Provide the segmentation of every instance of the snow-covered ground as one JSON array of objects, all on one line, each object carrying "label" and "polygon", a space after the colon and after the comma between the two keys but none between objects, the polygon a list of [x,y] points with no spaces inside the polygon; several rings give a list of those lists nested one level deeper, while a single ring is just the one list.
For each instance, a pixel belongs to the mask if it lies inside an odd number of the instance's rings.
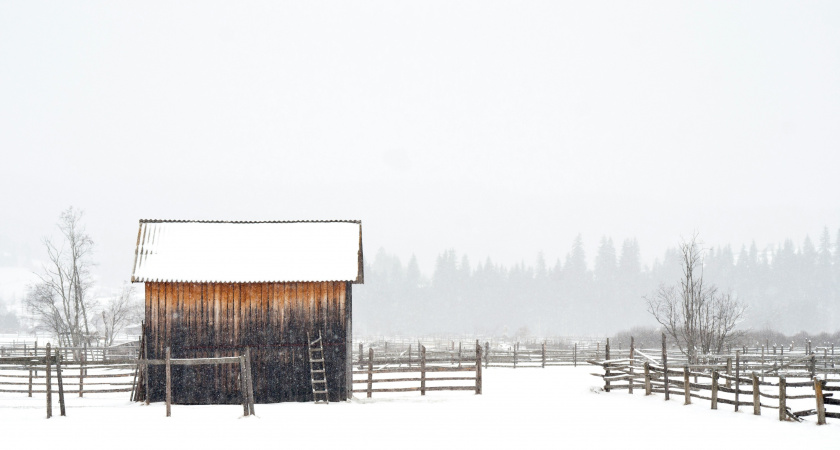
[{"label": "snow-covered ground", "polygon": [[840,421],[830,421],[828,426],[817,426],[814,421],[802,423],[779,423],[775,411],[768,410],[761,416],[754,416],[749,407],[736,414],[728,404],[713,412],[704,400],[685,407],[679,398],[665,403],[662,394],[646,397],[638,389],[633,396],[625,392],[598,393],[601,380],[588,374],[595,368],[591,367],[541,369],[491,369],[484,371],[484,394],[479,396],[466,392],[429,392],[424,398],[417,393],[391,394],[326,405],[284,403],[267,405],[256,404],[256,417],[242,418],[241,406],[172,406],[172,417],[166,418],[163,402],[146,406],[127,402],[128,394],[102,394],[80,398],[68,394],[67,418],[58,417],[57,399],[54,403],[54,418],[45,422],[45,395],[0,394],[0,438],[7,447],[60,438],[61,449],[92,448],[105,444],[122,449],[188,445],[187,449],[232,447],[243,445],[248,448],[356,448],[373,449],[416,448],[495,448],[514,449],[536,444],[540,448],[672,448],[689,449],[730,448],[740,445],[750,448],[837,448],[840,438]]}]

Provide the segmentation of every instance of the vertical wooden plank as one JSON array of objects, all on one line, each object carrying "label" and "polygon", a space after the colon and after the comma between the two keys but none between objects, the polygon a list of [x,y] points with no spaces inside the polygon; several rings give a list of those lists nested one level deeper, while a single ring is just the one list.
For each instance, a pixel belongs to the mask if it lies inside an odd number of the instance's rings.
[{"label": "vertical wooden plank", "polygon": [[645,395],[647,396],[651,395],[652,386],[651,385],[650,366],[648,361],[647,360],[644,364],[645,389]]},{"label": "vertical wooden plank", "polygon": [[635,382],[635,353],[634,338],[635,337],[631,336],[630,341],[630,352],[629,356],[630,360],[630,370],[629,370],[631,378],[629,384],[629,394],[633,394],[633,390]]},{"label": "vertical wooden plank", "polygon": [[45,360],[46,366],[45,376],[46,382],[46,410],[47,419],[51,418],[52,414],[52,398],[51,375],[51,346],[49,342],[46,345],[46,356]]},{"label": "vertical wooden plank", "polygon": [[171,417],[171,402],[172,400],[171,395],[172,391],[171,380],[171,368],[170,355],[171,351],[168,346],[165,351],[165,385],[166,393],[165,391],[166,409],[166,417]]},{"label": "vertical wooden plank", "polygon": [[754,372],[753,371],[752,375],[753,401],[754,415],[761,415],[760,402],[760,393],[758,375]]},{"label": "vertical wooden plank", "polygon": [[740,350],[736,350],[735,381],[735,403],[734,408],[736,412],[739,411],[740,382]]},{"label": "vertical wooden plank", "polygon": [[666,337],[665,333],[662,333],[662,361],[663,367],[664,389],[665,399],[666,401],[670,399],[669,382],[667,362]]},{"label": "vertical wooden plank", "polygon": [[684,365],[684,395],[685,405],[691,404],[690,389],[690,377],[689,379],[690,374],[688,365]]},{"label": "vertical wooden plank", "polygon": [[255,415],[254,404],[254,395],[253,378],[251,364],[250,352],[250,348],[246,346],[245,353],[245,367],[246,371],[247,391],[249,411],[249,415]]},{"label": "vertical wooden plank", "polygon": [[60,412],[60,416],[66,416],[65,402],[64,397],[63,381],[61,365],[61,354],[59,350],[55,350],[56,369],[56,373],[58,385],[58,393]]}]

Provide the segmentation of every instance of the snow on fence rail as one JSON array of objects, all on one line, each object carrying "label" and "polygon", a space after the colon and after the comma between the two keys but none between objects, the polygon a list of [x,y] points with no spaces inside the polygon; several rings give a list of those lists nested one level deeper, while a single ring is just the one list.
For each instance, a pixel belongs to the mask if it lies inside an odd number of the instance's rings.
[{"label": "snow on fence rail", "polygon": [[[445,359],[438,358],[427,358],[426,346],[420,345],[420,352],[412,368],[410,357],[405,367],[392,367],[387,361],[374,367],[377,360],[373,348],[368,349],[367,370],[353,370],[353,384],[366,384],[366,388],[360,389],[353,389],[353,393],[365,393],[369,399],[373,393],[414,392],[419,391],[423,396],[428,391],[449,391],[462,390],[473,391],[477,394],[482,394],[482,350],[480,344],[476,342],[472,361],[466,361],[459,359],[457,366],[440,365]],[[397,383],[401,385],[419,383],[419,386],[405,386],[390,388],[374,388],[374,383]],[[473,376],[439,376],[439,375],[454,372],[474,372]],[[467,382],[470,384],[450,385],[437,385],[438,382]],[[374,377],[385,373],[392,378]],[[354,375],[362,375],[366,377],[356,379]],[[360,366],[364,366],[364,361],[359,360]],[[436,384],[428,387],[427,383]],[[403,374],[398,376],[393,374]]]},{"label": "snow on fence rail", "polygon": [[[601,367],[605,373],[592,373],[604,380],[604,391],[625,390],[632,394],[635,388],[644,390],[646,396],[655,393],[663,393],[667,401],[673,393],[683,397],[685,404],[691,404],[693,398],[710,401],[711,409],[718,409],[718,404],[730,404],[737,412],[741,406],[752,407],[753,414],[761,416],[762,408],[777,409],[779,420],[801,420],[804,416],[817,415],[817,424],[825,424],[826,418],[840,419],[840,408],[826,410],[826,406],[840,406],[840,398],[834,398],[834,392],[840,392],[840,380],[835,367],[826,365],[820,373],[815,353],[794,358],[781,365],[775,360],[771,366],[765,361],[755,358],[742,360],[740,350],[736,350],[734,367],[730,357],[726,357],[726,363],[711,362],[689,365],[685,360],[674,364],[664,352],[658,361],[642,351],[639,359],[631,346],[628,358],[611,358],[608,341],[605,347],[605,360],[587,362]],[[805,381],[787,381],[804,377]],[[663,350],[666,341],[663,335]]]}]

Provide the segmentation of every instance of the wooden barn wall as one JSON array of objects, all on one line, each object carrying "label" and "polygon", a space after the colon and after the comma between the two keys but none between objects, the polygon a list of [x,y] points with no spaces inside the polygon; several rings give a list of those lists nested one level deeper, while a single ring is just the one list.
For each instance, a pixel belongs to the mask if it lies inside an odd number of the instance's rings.
[{"label": "wooden barn wall", "polygon": [[[243,354],[246,347],[250,348],[255,402],[312,401],[307,345],[307,331],[316,337],[319,330],[323,333],[330,401],[345,400],[348,396],[346,377],[347,364],[348,332],[346,318],[349,314],[349,282],[295,283],[188,283],[146,282],[146,340],[148,344],[149,359],[164,359],[166,346],[170,346],[172,358],[236,356]],[[205,366],[172,366],[173,402],[187,404],[240,403],[237,365],[209,365]],[[164,400],[165,378],[163,366],[153,366],[150,372],[151,401]]]}]

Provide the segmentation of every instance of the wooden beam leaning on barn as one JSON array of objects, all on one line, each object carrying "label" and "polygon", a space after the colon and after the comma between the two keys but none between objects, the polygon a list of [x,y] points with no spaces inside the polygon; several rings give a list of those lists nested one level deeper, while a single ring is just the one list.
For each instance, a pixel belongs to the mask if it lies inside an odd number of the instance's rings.
[{"label": "wooden beam leaning on barn", "polygon": [[[167,358],[163,360],[142,360],[138,361],[138,365],[144,366],[148,371],[148,366],[157,365],[166,365],[166,374],[169,375],[171,365],[191,366],[196,365],[240,364],[240,388],[243,400],[244,416],[254,415],[253,383],[251,377],[249,351],[251,349],[246,349],[244,355],[236,357],[200,358]],[[171,377],[166,375],[166,401],[167,417],[170,416],[171,392]],[[169,353],[169,348],[167,348],[167,356]],[[147,403],[149,396],[148,391],[147,394]]]}]

